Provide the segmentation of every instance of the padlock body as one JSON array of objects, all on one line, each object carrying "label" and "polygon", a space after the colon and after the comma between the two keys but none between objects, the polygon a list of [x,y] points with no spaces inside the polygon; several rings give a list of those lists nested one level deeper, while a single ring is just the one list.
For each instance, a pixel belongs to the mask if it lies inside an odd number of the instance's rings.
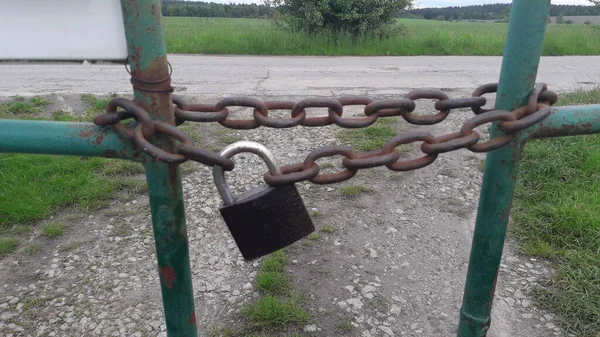
[{"label": "padlock body", "polygon": [[294,185],[274,186],[262,185],[238,196],[233,204],[220,206],[219,210],[244,259],[249,261],[276,251],[289,245],[314,232],[315,228],[298,191]]}]

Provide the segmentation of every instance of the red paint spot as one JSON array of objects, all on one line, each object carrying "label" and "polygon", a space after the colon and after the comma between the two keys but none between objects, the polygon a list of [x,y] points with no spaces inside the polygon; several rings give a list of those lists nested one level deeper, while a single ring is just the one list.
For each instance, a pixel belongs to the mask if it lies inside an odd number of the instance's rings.
[{"label": "red paint spot", "polygon": [[196,317],[195,312],[193,312],[188,321],[189,325],[190,324],[196,325],[197,324],[196,321]]},{"label": "red paint spot", "polygon": [[175,273],[173,268],[169,266],[164,266],[166,267],[161,267],[159,268],[159,272],[162,277],[162,279],[165,284],[168,288],[172,288],[173,287],[173,283],[175,280]]}]

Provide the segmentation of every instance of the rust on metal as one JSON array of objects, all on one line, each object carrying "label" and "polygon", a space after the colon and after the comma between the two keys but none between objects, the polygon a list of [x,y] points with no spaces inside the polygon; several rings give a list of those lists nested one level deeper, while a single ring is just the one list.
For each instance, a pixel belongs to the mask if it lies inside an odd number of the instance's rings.
[{"label": "rust on metal", "polygon": [[[534,112],[529,104],[512,111],[492,110],[478,114],[464,122],[461,131],[435,137],[427,133],[412,131],[391,139],[382,149],[358,154],[348,147],[342,146],[325,147],[312,151],[303,162],[284,166],[281,175],[263,174],[266,184],[279,186],[307,180],[319,184],[335,183],[352,178],[359,169],[385,166],[389,169],[399,171],[415,170],[434,163],[439,154],[465,148],[474,152],[488,152],[505,146],[515,137],[517,132],[538,123],[550,113],[548,103],[554,101],[545,84],[539,84],[531,93],[528,103],[535,102]],[[279,128],[286,128],[299,125],[308,126],[321,126],[333,124],[348,128],[360,128],[373,124],[379,117],[398,116],[414,124],[434,124],[443,121],[452,109],[469,107],[478,110],[485,104],[485,99],[479,95],[497,90],[497,84],[487,84],[476,89],[472,98],[450,99],[443,92],[434,90],[416,90],[409,93],[406,98],[375,101],[365,96],[348,96],[337,99],[327,98],[311,98],[298,101],[267,101],[246,97],[231,97],[223,99],[216,104],[188,104],[176,95],[173,101],[179,124],[188,120],[218,122],[231,128],[248,129],[264,126]],[[116,99],[110,105],[108,116],[102,115],[95,122],[123,127],[119,120],[132,116],[139,121],[134,133],[135,142],[153,158],[175,164],[193,160],[209,166],[219,165],[226,170],[233,170],[234,162],[217,154],[196,147],[188,136],[173,126],[156,122],[147,123],[145,111],[126,100]],[[319,165],[315,162],[321,157],[343,155],[342,165],[347,170],[329,174],[321,174]],[[498,122],[500,128],[505,134],[479,144],[481,136],[474,128],[489,122]],[[424,155],[416,159],[402,160],[395,148],[399,145],[422,141],[420,148]],[[417,116],[413,114],[416,99],[438,99],[434,106],[441,110],[433,115]],[[179,142],[170,141],[171,151],[164,149],[151,143],[144,133],[145,129],[164,135]],[[231,106],[237,106],[253,108],[253,120],[231,120],[227,108]],[[343,118],[343,107],[349,105],[364,105],[364,118]],[[306,108],[328,108],[328,116],[307,118]],[[271,118],[268,110],[290,110],[291,118]],[[123,107],[124,111],[116,112],[116,106]]]},{"label": "rust on metal", "polygon": [[[420,125],[429,125],[439,123],[445,119],[449,115],[450,111],[448,108],[447,110],[443,110],[433,115],[413,115],[412,113],[408,113],[402,116],[408,121],[413,124]],[[440,101],[448,100],[449,98],[446,94],[440,91],[424,89],[420,89],[411,92],[406,95],[407,98],[412,100],[425,99],[438,99]]]}]

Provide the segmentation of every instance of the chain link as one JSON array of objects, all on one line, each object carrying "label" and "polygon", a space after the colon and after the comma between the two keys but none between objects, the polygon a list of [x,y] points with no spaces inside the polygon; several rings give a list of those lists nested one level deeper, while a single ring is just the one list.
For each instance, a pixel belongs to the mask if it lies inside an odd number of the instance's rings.
[{"label": "chain link", "polygon": [[[508,111],[483,108],[488,100],[482,95],[496,92],[498,87],[496,83],[480,85],[469,98],[450,99],[445,93],[436,90],[422,89],[413,91],[401,98],[376,101],[366,96],[351,96],[336,98],[310,98],[297,101],[267,101],[246,97],[228,97],[214,104],[189,104],[176,95],[172,95],[176,126],[188,121],[201,122],[217,122],[226,127],[234,129],[254,129],[262,126],[276,128],[289,128],[299,126],[316,127],[334,124],[344,128],[363,128],[373,124],[381,117],[401,117],[411,124],[420,125],[430,125],[439,123],[446,119],[453,109],[470,108],[477,115],[464,122],[460,131],[436,137],[428,133],[415,131],[394,137],[379,150],[357,153],[349,146],[330,146],[317,149],[308,154],[303,162],[281,167],[281,175],[272,175],[268,172],[264,174],[264,180],[268,185],[278,186],[307,181],[317,184],[332,184],[350,179],[361,169],[384,166],[393,171],[409,171],[428,166],[436,160],[439,154],[465,148],[473,152],[486,152],[498,149],[508,144],[516,137],[516,133],[541,121],[551,113],[550,106],[558,100],[557,94],[548,90],[546,84],[537,84],[529,96],[527,105]],[[234,169],[234,162],[216,153],[197,148],[189,137],[175,126],[152,118],[147,112],[133,102],[123,98],[115,98],[107,105],[106,113],[95,118],[96,125],[113,125],[118,132],[133,139],[140,148],[154,158],[168,163],[179,164],[189,159],[210,166],[218,165],[229,171]],[[343,155],[342,166],[345,170],[335,173],[320,173],[319,159]],[[497,122],[498,128],[505,134],[480,143],[481,135],[474,129],[489,122]],[[418,158],[402,160],[396,146],[421,142],[420,150],[424,155]],[[175,139],[172,153],[153,144],[149,141],[156,132]],[[413,113],[416,107],[415,100],[434,99],[435,114],[419,115]],[[252,119],[231,119],[230,107],[245,107],[253,109]],[[362,105],[364,117],[343,117],[344,106]],[[307,117],[307,108],[327,108],[327,115],[320,117]],[[289,118],[276,118],[268,115],[273,110],[289,111]],[[132,118],[139,122],[133,129],[120,122]]]}]

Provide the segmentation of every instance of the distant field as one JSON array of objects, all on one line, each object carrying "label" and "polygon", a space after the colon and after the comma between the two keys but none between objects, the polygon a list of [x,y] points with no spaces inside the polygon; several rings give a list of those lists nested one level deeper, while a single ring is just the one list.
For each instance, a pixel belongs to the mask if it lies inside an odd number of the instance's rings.
[{"label": "distant field", "polygon": [[[354,40],[349,36],[324,34],[317,36],[309,36],[284,32],[274,28],[269,20],[255,19],[183,18],[179,17],[165,17],[167,48],[169,53],[230,54],[263,55],[354,55],[358,56],[389,55],[502,55],[507,24],[499,23],[486,23],[452,22],[403,19],[399,21],[407,26],[408,31],[406,35],[384,40],[361,38]],[[543,53],[548,56],[569,55],[600,55],[600,27],[591,25],[562,25],[550,24],[547,30]]]}]

